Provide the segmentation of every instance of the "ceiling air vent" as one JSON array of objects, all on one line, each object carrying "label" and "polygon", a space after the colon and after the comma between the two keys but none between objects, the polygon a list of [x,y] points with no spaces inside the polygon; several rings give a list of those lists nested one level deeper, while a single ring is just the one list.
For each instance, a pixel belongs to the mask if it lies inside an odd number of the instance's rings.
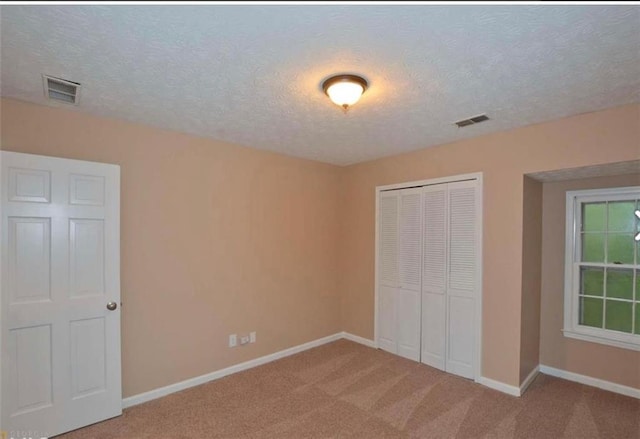
[{"label": "ceiling air vent", "polygon": [[63,102],[69,104],[77,104],[79,100],[79,93],[81,85],[79,83],[59,78],[43,75],[43,79],[45,96],[51,100]]},{"label": "ceiling air vent", "polygon": [[466,119],[461,120],[454,123],[459,127],[459,128],[479,123],[489,120],[489,118],[486,114],[482,114],[477,116],[476,116]]}]

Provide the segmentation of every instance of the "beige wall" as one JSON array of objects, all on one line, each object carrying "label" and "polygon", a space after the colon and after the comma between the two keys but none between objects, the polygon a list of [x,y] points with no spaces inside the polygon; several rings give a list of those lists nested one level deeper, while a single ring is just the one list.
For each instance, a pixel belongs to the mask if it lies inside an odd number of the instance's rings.
[{"label": "beige wall", "polygon": [[[480,171],[484,173],[483,376],[516,386],[534,355],[533,317],[525,312],[536,289],[523,276],[523,264],[531,253],[523,249],[524,173],[636,159],[640,156],[640,105],[631,105],[494,134],[342,168],[268,153],[155,128],[3,99],[1,149],[120,164],[122,168],[122,229],[123,371],[125,397],[344,330],[373,339],[375,186]],[[228,333],[257,330],[259,343],[234,350],[226,347]]]},{"label": "beige wall", "polygon": [[[119,164],[121,168],[121,241],[123,376],[124,396],[134,395],[341,331],[337,260],[339,168],[134,124],[2,99],[1,147],[5,150]],[[227,347],[229,333],[257,331],[258,343],[233,349]]]},{"label": "beige wall", "polygon": [[540,343],[540,362],[545,365],[605,380],[640,389],[640,352],[603,345],[564,337],[561,331],[563,326],[563,316],[565,245],[565,191],[572,190],[640,185],[640,175],[622,176],[594,178],[569,181],[544,183],[543,188],[543,201],[542,218],[543,224],[542,257],[541,320]]},{"label": "beige wall", "polygon": [[522,245],[522,292],[520,346],[520,382],[524,381],[527,377],[539,364],[540,309],[542,229],[542,183],[525,176],[523,182],[523,222]]},{"label": "beige wall", "polygon": [[640,105],[629,105],[479,137],[347,167],[342,175],[341,194],[341,279],[343,329],[363,337],[374,338],[374,260],[375,186],[481,171],[484,173],[484,195],[483,340],[482,371],[484,376],[512,385],[520,384],[520,360],[522,288],[523,174],[532,172],[638,159],[640,155]]}]

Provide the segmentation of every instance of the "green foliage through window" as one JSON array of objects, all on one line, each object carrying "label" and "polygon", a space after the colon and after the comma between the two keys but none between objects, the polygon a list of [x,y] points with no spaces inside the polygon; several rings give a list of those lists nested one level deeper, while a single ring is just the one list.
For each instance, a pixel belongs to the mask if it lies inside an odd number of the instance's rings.
[{"label": "green foliage through window", "polygon": [[640,243],[635,240],[635,235],[640,229],[640,220],[634,212],[640,207],[638,200],[622,200],[624,201],[590,202],[582,203],[581,234],[581,257],[579,299],[579,325],[628,333],[640,334],[640,257]]}]

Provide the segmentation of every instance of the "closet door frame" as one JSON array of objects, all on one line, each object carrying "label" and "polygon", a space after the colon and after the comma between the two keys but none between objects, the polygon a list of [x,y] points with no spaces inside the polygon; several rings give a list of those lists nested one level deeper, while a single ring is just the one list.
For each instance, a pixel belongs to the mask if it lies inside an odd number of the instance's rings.
[{"label": "closet door frame", "polygon": [[379,186],[375,187],[375,269],[374,298],[374,346],[378,348],[378,342],[379,330],[378,326],[379,310],[379,206],[380,193],[385,191],[403,189],[421,186],[426,186],[447,183],[453,183],[463,181],[475,180],[477,185],[476,192],[476,224],[477,240],[476,257],[477,262],[475,275],[478,288],[478,295],[476,299],[475,316],[476,334],[475,338],[474,381],[479,382],[482,375],[482,338],[483,280],[482,276],[483,270],[483,172],[477,172],[424,180],[415,181]]}]

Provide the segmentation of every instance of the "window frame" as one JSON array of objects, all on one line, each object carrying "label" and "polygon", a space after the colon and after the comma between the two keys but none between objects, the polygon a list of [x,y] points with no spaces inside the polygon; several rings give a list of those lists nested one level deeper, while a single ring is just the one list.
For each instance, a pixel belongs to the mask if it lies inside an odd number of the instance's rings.
[{"label": "window frame", "polygon": [[[640,334],[628,333],[608,329],[579,325],[579,292],[581,263],[592,266],[608,268],[632,269],[634,274],[633,285],[637,285],[636,278],[640,269],[640,256],[634,243],[634,264],[588,263],[581,262],[581,241],[582,202],[600,202],[628,200],[632,198],[640,201],[640,186],[566,191],[565,264],[564,313],[563,333],[565,337],[588,341],[631,350],[640,351]],[[632,305],[632,311],[638,302],[636,298]]]}]

